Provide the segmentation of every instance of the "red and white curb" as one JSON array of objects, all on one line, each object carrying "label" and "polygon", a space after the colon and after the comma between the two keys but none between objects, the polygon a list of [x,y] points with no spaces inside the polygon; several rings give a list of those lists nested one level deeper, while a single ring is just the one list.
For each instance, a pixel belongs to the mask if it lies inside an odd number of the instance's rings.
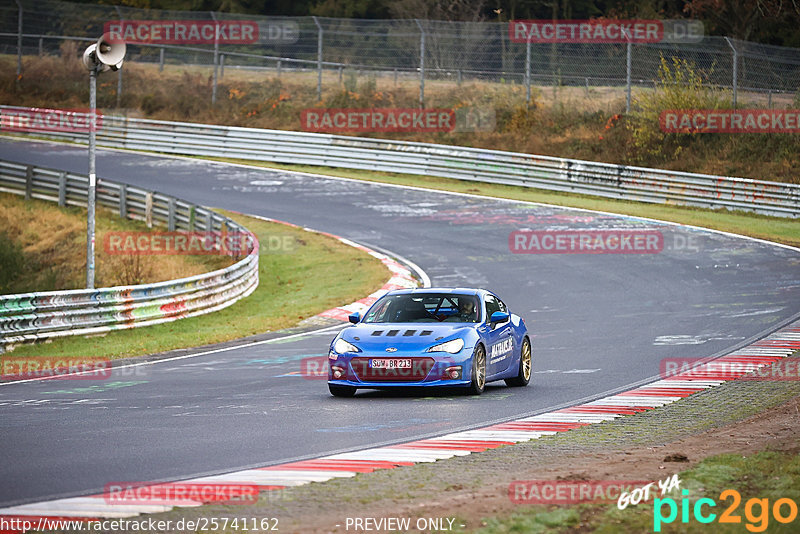
[{"label": "red and white curb", "polygon": [[[358,312],[363,314],[371,305],[388,292],[396,289],[413,288],[419,287],[420,283],[409,268],[387,255],[342,237],[328,233],[261,216],[248,214],[247,216],[266,221],[280,224],[333,238],[347,245],[360,250],[379,260],[391,273],[391,278],[378,290],[368,296],[350,304],[330,309],[320,313],[317,317],[329,318],[347,322],[350,314]],[[423,271],[418,270],[423,287],[428,287],[431,283]],[[406,260],[409,264],[414,265]]]},{"label": "red and white curb", "polygon": [[397,261],[386,255],[368,248],[344,238],[330,234],[324,233],[322,234],[337,239],[343,243],[363,251],[380,260],[383,264],[392,274],[391,278],[382,288],[366,297],[348,305],[331,309],[321,313],[317,316],[348,321],[348,316],[357,312],[362,314],[380,298],[388,292],[396,289],[415,288],[420,285],[408,268]]},{"label": "red and white curb", "polygon": [[[258,486],[262,492],[365,473],[471,454],[544,436],[657,408],[718,385],[779,361],[800,349],[800,321],[796,321],[764,338],[745,347],[667,378],[597,400],[547,413],[472,430],[453,433],[433,438],[331,455],[319,458],[186,480],[173,484],[234,485]],[[175,507],[192,507],[204,504],[199,501],[178,500],[143,503],[132,502],[110,503],[101,495],[61,499],[0,509],[0,519],[24,519],[36,524],[38,520],[124,518],[167,511]]]}]

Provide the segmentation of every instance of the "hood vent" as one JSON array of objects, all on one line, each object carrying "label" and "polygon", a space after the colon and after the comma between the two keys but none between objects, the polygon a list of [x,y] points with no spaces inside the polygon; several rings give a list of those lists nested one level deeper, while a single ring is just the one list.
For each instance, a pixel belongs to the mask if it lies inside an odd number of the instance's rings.
[{"label": "hood vent", "polygon": [[[422,330],[417,334],[418,330],[405,330],[402,335],[404,337],[410,337],[416,335],[423,336],[427,336],[432,335],[433,331],[431,330]],[[390,330],[386,332],[385,336],[396,336],[401,330]],[[373,330],[370,335],[373,336],[379,336],[384,335],[384,330]]]}]

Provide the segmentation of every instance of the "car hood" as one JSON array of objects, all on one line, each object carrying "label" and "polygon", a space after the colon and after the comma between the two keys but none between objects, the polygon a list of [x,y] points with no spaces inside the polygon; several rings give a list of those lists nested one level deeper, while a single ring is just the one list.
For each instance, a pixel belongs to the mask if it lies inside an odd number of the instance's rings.
[{"label": "car hood", "polygon": [[444,341],[458,337],[466,338],[465,334],[473,330],[478,324],[453,323],[449,324],[425,323],[390,323],[366,324],[362,323],[342,330],[342,338],[356,345],[363,351],[379,350],[384,351],[386,347],[395,347],[401,350],[406,350],[419,348],[423,349]]}]

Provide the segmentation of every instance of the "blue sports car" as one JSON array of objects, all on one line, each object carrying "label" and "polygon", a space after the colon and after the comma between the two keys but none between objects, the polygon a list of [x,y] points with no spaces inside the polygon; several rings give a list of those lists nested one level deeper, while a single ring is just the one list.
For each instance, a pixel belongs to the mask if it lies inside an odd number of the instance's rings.
[{"label": "blue sports car", "polygon": [[332,396],[352,397],[358,388],[376,389],[413,386],[466,387],[472,394],[481,395],[487,382],[504,379],[508,386],[525,386],[530,382],[532,361],[530,340],[524,321],[518,316],[510,313],[504,303],[493,293],[480,289],[425,288],[391,291],[375,302],[363,316],[357,313],[350,316],[351,325],[340,332],[330,344],[328,384]]}]

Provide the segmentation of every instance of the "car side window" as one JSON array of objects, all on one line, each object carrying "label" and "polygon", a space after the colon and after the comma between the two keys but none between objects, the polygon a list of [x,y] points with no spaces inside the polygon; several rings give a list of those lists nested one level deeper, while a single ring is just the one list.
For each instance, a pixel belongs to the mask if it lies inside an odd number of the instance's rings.
[{"label": "car side window", "polygon": [[490,322],[491,314],[497,311],[501,311],[500,302],[494,296],[488,295],[485,300],[486,308],[486,323]]},{"label": "car side window", "polygon": [[499,311],[506,313],[508,313],[508,310],[506,305],[498,298],[496,300],[499,306]]}]

